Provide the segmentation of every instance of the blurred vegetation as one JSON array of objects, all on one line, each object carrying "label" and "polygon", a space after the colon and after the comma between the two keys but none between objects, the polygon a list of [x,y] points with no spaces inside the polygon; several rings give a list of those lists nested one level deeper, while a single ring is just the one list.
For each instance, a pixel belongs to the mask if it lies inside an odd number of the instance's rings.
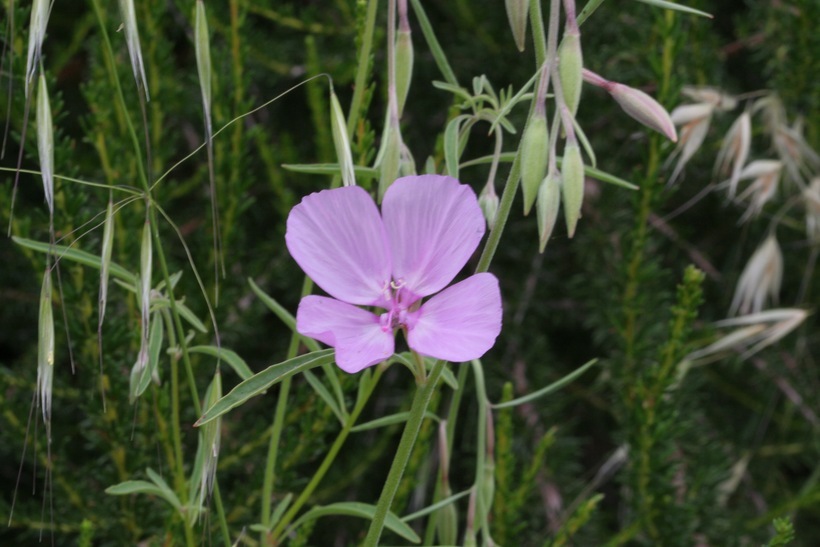
[{"label": "blurred vegetation", "polygon": [[[589,179],[582,221],[572,241],[560,229],[540,256],[534,215],[523,217],[518,199],[491,270],[501,279],[506,323],[497,345],[483,360],[490,400],[523,395],[559,379],[595,356],[602,362],[564,390],[515,409],[496,412],[496,489],[491,528],[499,545],[777,545],[820,544],[820,440],[817,318],[812,315],[796,333],[746,361],[733,356],[694,370],[677,386],[674,367],[688,352],[713,340],[712,322],[725,318],[740,271],[766,232],[766,221],[738,225],[739,214],[713,193],[684,213],[664,220],[712,181],[713,158],[732,120],[720,117],[679,184],[666,188],[662,163],[674,147],[631,120],[602,92],[587,85],[578,117],[596,151],[599,168],[641,186],[635,193]],[[55,300],[57,349],[50,461],[41,430],[30,429],[28,452],[20,465],[36,378],[38,294],[45,257],[0,237],[0,514],[8,515],[20,472],[14,519],[0,534],[3,544],[30,544],[43,532],[60,545],[174,544],[182,526],[165,504],[148,496],[106,496],[107,486],[169,468],[171,399],[167,367],[136,405],[128,403],[129,377],[140,343],[140,306],[132,294],[112,282],[103,334],[104,376],[100,378],[97,343],[97,270],[62,261],[60,298]],[[284,225],[288,211],[304,195],[328,186],[329,177],[288,172],[282,164],[334,161],[325,77],[291,89],[321,72],[330,76],[346,110],[350,103],[366,2],[346,0],[275,2],[234,0],[207,3],[214,68],[213,117],[216,129],[287,91],[281,98],[229,127],[214,139],[215,173],[226,269],[215,314],[223,346],[237,351],[255,372],[284,359],[291,333],[251,291],[249,277],[293,313],[304,276],[284,248]],[[685,84],[716,86],[733,95],[767,89],[780,93],[790,117],[803,116],[808,144],[820,149],[820,37],[814,27],[820,16],[817,0],[690,1],[686,4],[714,14],[713,20],[668,12],[634,1],[608,1],[582,27],[585,66],[608,78],[645,90],[671,110]],[[203,140],[203,116],[194,54],[191,1],[136,2],[150,95],[146,119],[153,177],[168,172],[153,196],[176,224],[212,297],[214,264],[205,150],[185,159]],[[98,22],[90,3],[54,2],[43,55],[54,114],[55,173],[90,181],[138,188],[137,159],[115,100]],[[536,69],[531,45],[517,53],[502,2],[421,2],[462,87],[482,73],[498,88],[526,83]],[[272,393],[252,400],[225,417],[217,478],[232,532],[257,521],[267,447],[276,403]],[[274,503],[304,487],[339,428],[335,416],[303,379],[294,380],[279,453]],[[456,112],[451,95],[430,85],[442,78],[411,12],[416,65],[402,123],[403,136],[421,171],[427,158],[444,170],[443,129]],[[401,428],[354,433],[309,504],[349,500],[375,502]],[[13,3],[15,34],[3,34],[8,49],[2,83],[13,67],[9,115],[0,114],[10,128],[0,176],[0,225],[6,227],[25,110],[23,87],[29,4]],[[54,224],[60,243],[99,255],[108,190],[57,180]],[[810,307],[817,303],[817,273],[799,214],[778,234],[786,259],[781,304]],[[367,106],[354,133],[354,159],[371,162],[386,106],[385,13],[380,6]],[[427,423],[393,510],[404,515],[427,505],[436,467],[435,424]],[[48,242],[48,219],[38,176],[21,174],[12,228],[13,235]],[[160,227],[171,272],[184,272],[175,292],[204,321],[209,314],[177,233],[165,222]],[[466,397],[449,470],[454,492],[470,485],[476,439],[474,398]],[[114,261],[136,273],[145,208],[139,200],[117,211]],[[130,113],[142,138],[142,120],[116,3],[107,2],[104,14]],[[332,518],[301,532],[304,545],[356,545],[366,529],[365,520]],[[407,371],[391,366],[361,422],[409,406]],[[216,363],[212,357],[192,355],[198,393],[204,393]],[[32,114],[21,161],[23,169],[39,169]],[[480,130],[473,133],[465,159],[491,154],[493,141]],[[460,179],[478,192],[487,177],[487,166],[463,168]],[[52,470],[53,507],[43,504],[43,469]],[[181,422],[197,421],[188,390],[183,388]],[[219,534],[216,518],[205,518],[198,540]],[[185,453],[196,450],[196,432],[183,425]],[[356,378],[344,376],[344,393],[355,400]],[[516,127],[523,127],[524,107],[510,113]],[[448,394],[429,409],[446,414]],[[239,380],[224,368],[226,392]],[[213,343],[211,333],[195,335],[194,343]],[[107,410],[103,412],[99,383],[105,384]],[[77,372],[71,374],[69,339]],[[463,527],[467,504],[458,506]]]}]

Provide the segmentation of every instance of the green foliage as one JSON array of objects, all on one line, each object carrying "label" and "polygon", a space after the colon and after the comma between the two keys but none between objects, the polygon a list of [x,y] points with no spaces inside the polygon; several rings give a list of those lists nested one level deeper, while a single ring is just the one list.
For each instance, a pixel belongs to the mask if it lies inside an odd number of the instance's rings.
[{"label": "green foliage", "polygon": [[[361,544],[410,412],[414,377],[397,363],[350,377],[334,368],[331,351],[294,333],[299,294],[313,290],[284,248],[285,218],[301,197],[339,181],[328,113],[328,76],[346,113],[357,182],[373,190],[387,104],[385,1],[278,2],[247,0],[207,3],[212,66],[213,170],[225,265],[224,277],[214,248],[208,158],[190,0],[135,2],[150,101],[142,104],[123,36],[117,2],[54,3],[43,52],[54,126],[55,242],[51,244],[37,153],[35,121],[23,94],[30,3],[12,2],[3,7],[4,74],[13,76],[0,116],[10,126],[0,176],[0,226],[11,224],[11,237],[0,241],[0,513],[13,516],[0,544],[28,544],[52,533],[54,543],[84,545],[234,543],[246,527],[245,545]],[[819,543],[820,439],[817,315],[765,350],[745,359],[743,348],[708,363],[682,364],[692,352],[727,335],[709,324],[724,319],[747,258],[775,228],[785,260],[780,307],[816,307],[818,242],[805,232],[810,202],[800,200],[817,167],[806,168],[804,185],[785,179],[761,216],[739,225],[739,202],[727,202],[711,165],[735,113],[715,112],[707,138],[676,185],[667,188],[665,163],[675,147],[625,115],[603,90],[585,84],[577,119],[595,151],[597,170],[585,169],[583,213],[571,240],[561,222],[541,255],[535,217],[521,215],[516,156],[534,90],[545,28],[528,28],[524,53],[516,48],[502,3],[412,1],[409,6],[415,66],[399,131],[418,171],[455,172],[478,193],[485,183],[506,192],[509,217],[490,256],[504,296],[504,331],[482,364],[486,381],[479,385],[469,364],[448,366],[425,413],[386,522],[385,544],[435,538],[432,504],[456,493],[448,510],[460,539],[469,528],[481,540],[503,545],[778,545]],[[789,128],[803,127],[806,146],[820,148],[820,89],[817,85],[820,5],[812,0],[686,1],[686,6],[714,14],[713,21],[640,3],[606,0],[581,25],[584,67],[644,91],[672,111],[684,85],[711,85],[735,96],[764,89],[778,92]],[[38,292],[47,255],[60,265],[53,278],[56,355],[50,446],[41,427],[25,423],[36,386]],[[202,396],[216,369],[222,370],[226,395],[206,415],[222,419],[216,487],[199,519],[192,494]],[[153,251],[150,368],[136,369],[140,343],[140,235],[148,217]],[[113,199],[115,232],[101,347],[96,341],[103,216]],[[450,494],[441,492],[437,426],[446,418]],[[495,479],[488,519],[470,510],[470,489],[488,484]],[[752,160],[775,157],[767,132],[755,122]],[[494,440],[479,428],[484,404],[492,409]],[[13,220],[9,212],[19,150],[22,162]],[[549,130],[561,153],[564,132]],[[529,2],[547,16],[550,2]]]}]

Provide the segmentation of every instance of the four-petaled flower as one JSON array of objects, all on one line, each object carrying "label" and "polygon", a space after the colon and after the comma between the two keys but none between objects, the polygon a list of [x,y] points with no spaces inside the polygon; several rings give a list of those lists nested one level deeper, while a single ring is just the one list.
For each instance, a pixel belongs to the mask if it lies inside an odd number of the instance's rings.
[{"label": "four-petaled flower", "polygon": [[[498,280],[490,273],[476,274],[445,289],[463,267],[478,245],[485,231],[484,219],[473,190],[450,177],[433,175],[403,177],[395,181],[384,195],[381,214],[369,194],[361,188],[354,186],[322,191],[305,197],[290,213],[287,222],[286,244],[292,256],[309,277],[333,298],[315,295],[303,297],[297,312],[297,332],[335,347],[337,365],[351,374],[385,360],[394,353],[396,330],[403,329],[410,348],[422,355],[458,362],[479,358],[492,347],[500,331],[502,310]],[[356,306],[371,306],[385,310],[378,315]],[[422,305],[420,299],[435,294]]]}]

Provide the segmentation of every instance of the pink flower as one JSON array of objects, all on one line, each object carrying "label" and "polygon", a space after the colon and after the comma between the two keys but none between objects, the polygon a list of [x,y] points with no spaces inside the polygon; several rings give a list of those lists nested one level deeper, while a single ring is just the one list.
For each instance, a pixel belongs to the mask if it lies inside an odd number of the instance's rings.
[{"label": "pink flower", "polygon": [[[485,231],[485,222],[476,197],[471,188],[450,177],[434,175],[401,177],[384,194],[381,214],[369,194],[355,185],[307,195],[291,212],[287,221],[286,244],[292,256],[309,277],[333,298],[310,294],[301,300],[297,313],[297,332],[335,347],[337,365],[347,372],[354,373],[387,359],[394,353],[396,330],[403,329],[410,348],[423,355],[458,362],[479,358],[492,347],[500,331],[502,310],[498,280],[490,273],[477,274],[445,289],[463,267],[478,245]],[[356,306],[373,306],[385,310],[378,315]],[[421,298],[434,295],[421,306]]]}]

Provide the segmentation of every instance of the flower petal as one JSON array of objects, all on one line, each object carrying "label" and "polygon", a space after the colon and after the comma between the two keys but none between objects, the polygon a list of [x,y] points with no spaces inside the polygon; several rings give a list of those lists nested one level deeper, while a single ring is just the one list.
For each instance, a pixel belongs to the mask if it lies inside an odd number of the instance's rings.
[{"label": "flower petal", "polygon": [[479,358],[493,346],[501,328],[502,309],[499,285],[496,277],[488,273],[479,273],[446,289],[429,300],[408,320],[408,345],[414,350],[424,355],[456,362],[461,362]]},{"label": "flower petal", "polygon": [[318,340],[336,349],[336,363],[343,370],[349,373],[354,373],[385,360],[394,353],[394,337],[392,331],[383,331],[377,316],[365,310],[332,298],[314,295],[310,295],[303,298],[297,310],[297,331],[301,334]]},{"label": "flower petal", "polygon": [[475,194],[469,186],[460,184],[455,178],[436,175],[402,177],[395,181],[386,192],[382,206],[384,224],[389,238],[393,259],[393,279],[397,281],[403,280],[407,289],[417,297],[433,294],[445,287],[463,267],[478,245],[485,231],[485,222]]},{"label": "flower petal", "polygon": [[382,302],[385,283],[390,280],[391,260],[386,233],[377,208],[367,192],[359,187],[344,187],[312,194],[307,196],[291,210],[287,222],[286,243],[289,251],[298,264],[313,281],[329,294],[342,301],[362,305],[372,305]]}]

